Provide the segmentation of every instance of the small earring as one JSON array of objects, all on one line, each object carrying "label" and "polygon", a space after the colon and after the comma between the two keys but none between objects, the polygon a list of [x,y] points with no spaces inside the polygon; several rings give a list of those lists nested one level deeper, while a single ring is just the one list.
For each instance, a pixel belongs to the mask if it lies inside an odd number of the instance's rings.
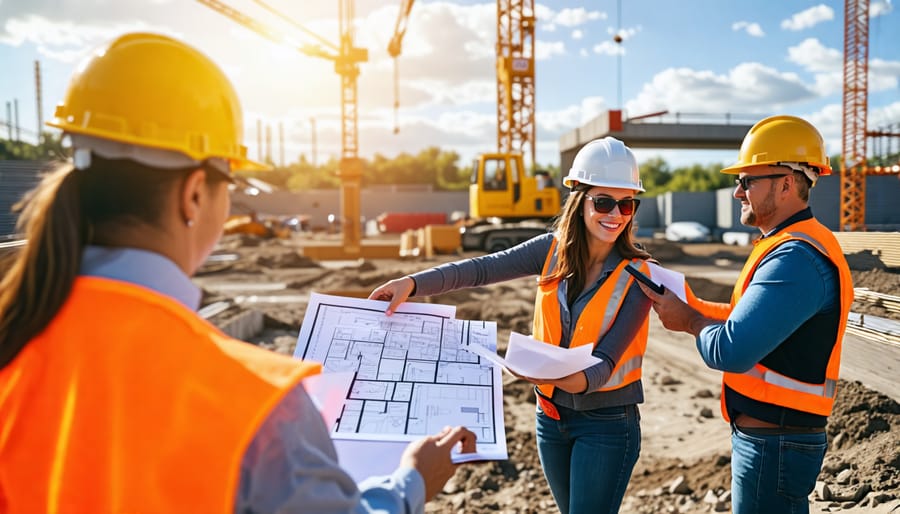
[{"label": "small earring", "polygon": [[185,223],[188,228],[193,227],[194,223],[194,220],[190,219],[187,219]]}]

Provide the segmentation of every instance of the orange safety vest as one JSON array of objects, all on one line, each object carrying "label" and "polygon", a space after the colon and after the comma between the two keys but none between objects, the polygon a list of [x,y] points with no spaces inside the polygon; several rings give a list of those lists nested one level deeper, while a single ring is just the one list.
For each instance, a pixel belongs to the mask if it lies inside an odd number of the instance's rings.
[{"label": "orange safety vest", "polygon": [[320,372],[320,364],[300,362],[230,338],[173,299],[132,284],[100,278],[79,277],[57,317],[0,372],[0,513],[111,513],[130,512],[167,513],[190,512],[221,513],[233,511],[242,454],[271,410],[303,377]]},{"label": "orange safety vest", "polygon": [[824,384],[811,384],[780,374],[759,363],[744,373],[724,372],[723,377],[723,391],[721,397],[721,410],[726,421],[730,421],[726,406],[724,390],[726,385],[738,393],[757,401],[823,416],[831,415],[839,373],[842,341],[854,295],[849,267],[838,242],[830,230],[813,218],[792,224],[779,234],[757,241],[735,285],[730,306],[735,306],[750,283],[756,269],[765,256],[781,244],[793,240],[806,241],[834,263],[838,271],[840,290],[840,320],[835,342],[827,364]]},{"label": "orange safety vest", "polygon": [[[631,261],[623,260],[598,289],[585,307],[577,321],[569,344],[570,348],[588,344],[593,345],[609,330],[618,315],[625,297],[634,280],[623,268]],[[560,307],[557,294],[559,280],[545,284],[539,284],[536,297],[533,330],[534,337],[549,344],[559,346],[562,330],[560,318]],[[598,391],[609,391],[621,388],[641,379],[642,362],[648,340],[649,318],[645,318],[642,327],[628,346],[613,370],[609,379]],[[545,383],[538,387],[538,400],[544,412],[558,420],[558,414],[550,401],[555,387]],[[548,276],[556,266],[556,239],[553,239],[541,276]],[[649,268],[643,260],[633,259],[644,273],[649,274]]]}]

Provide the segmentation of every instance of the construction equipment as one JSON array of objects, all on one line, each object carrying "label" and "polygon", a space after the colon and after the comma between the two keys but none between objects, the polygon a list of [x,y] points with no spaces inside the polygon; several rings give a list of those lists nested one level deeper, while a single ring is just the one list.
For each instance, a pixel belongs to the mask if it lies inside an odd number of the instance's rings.
[{"label": "construction equipment", "polygon": [[535,54],[534,50],[535,38],[534,0],[497,0],[497,59],[496,63],[497,79],[496,85],[497,99],[497,152],[504,154],[517,152],[529,157],[531,166],[535,164],[535,143],[536,135],[535,112]]},{"label": "construction equipment", "polygon": [[900,162],[895,166],[871,166],[867,161],[867,137],[900,140],[900,132],[889,131],[867,131],[869,13],[869,0],[845,0],[844,64],[843,69],[844,76],[841,181],[840,220],[840,231],[865,231],[866,175],[889,174],[900,176]]},{"label": "construction equipment", "polygon": [[[500,251],[547,231],[547,221],[558,213],[560,206],[560,191],[552,185],[548,174],[537,172],[531,176],[527,174],[524,157],[529,156],[531,166],[535,164],[535,72],[534,43],[535,21],[533,0],[497,0],[497,49],[496,72],[497,124],[497,152],[481,154],[475,159],[469,191],[469,216],[461,228],[461,244],[464,250]],[[398,56],[413,0],[406,0],[401,8],[388,50],[393,57]],[[411,253],[430,254],[426,237],[418,237],[416,244],[407,243]]]},{"label": "construction equipment", "polygon": [[534,167],[536,154],[534,33],[535,29],[534,0],[497,0],[497,46],[496,75],[497,109],[497,152],[479,155],[475,160],[469,192],[470,203],[469,210],[470,218],[462,233],[462,247],[467,250],[499,251],[547,231],[547,221],[558,213],[560,206],[560,191],[552,185],[548,174],[539,172],[529,177],[526,171],[524,156],[530,157],[530,164]]},{"label": "construction equipment", "polygon": [[415,0],[403,0],[399,10],[397,19],[395,23],[394,33],[388,45],[388,53],[393,58],[394,66],[394,123],[393,134],[399,133],[398,110],[399,112],[399,71],[397,59],[402,51],[402,41],[406,31],[410,13]]},{"label": "construction equipment", "polygon": [[[339,26],[340,44],[335,45],[322,38],[260,0],[254,2],[302,32],[318,41],[318,45],[303,45],[297,49],[305,54],[333,61],[335,70],[341,78],[341,156],[338,173],[340,179],[342,246],[324,245],[304,247],[304,254],[312,258],[327,259],[345,259],[365,256],[361,242],[360,211],[360,191],[363,166],[358,156],[358,121],[357,80],[359,73],[359,63],[368,61],[368,50],[355,46],[353,28],[354,0],[339,0]],[[197,0],[205,5],[266,38],[281,44],[287,43],[288,39],[280,32],[242,13],[218,0]],[[383,254],[385,248],[370,248],[375,254]]]},{"label": "construction equipment", "polygon": [[493,153],[479,155],[473,165],[473,175],[469,190],[469,218],[462,229],[462,247],[466,250],[481,250],[491,252],[503,250],[547,231],[547,222],[560,211],[560,192],[552,183],[548,174],[540,172],[531,177],[526,174],[522,153]]}]

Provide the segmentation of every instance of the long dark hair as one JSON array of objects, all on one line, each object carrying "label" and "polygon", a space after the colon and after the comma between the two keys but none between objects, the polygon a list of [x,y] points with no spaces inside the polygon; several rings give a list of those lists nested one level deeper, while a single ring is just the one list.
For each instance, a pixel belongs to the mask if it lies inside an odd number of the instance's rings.
[{"label": "long dark hair", "polygon": [[[585,194],[591,187],[579,186],[570,192],[561,213],[554,223],[553,228],[558,239],[556,268],[547,277],[541,277],[541,285],[567,278],[569,282],[567,292],[569,303],[573,302],[584,288],[590,256],[588,238],[590,237],[582,214]],[[635,244],[633,233],[633,214],[613,245],[624,259],[638,258],[645,259],[651,258],[650,254]]]},{"label": "long dark hair", "polygon": [[[90,166],[85,169],[76,169],[69,163],[58,164],[14,208],[21,212],[17,227],[28,241],[13,258],[9,268],[0,281],[0,369],[12,361],[25,345],[48,325],[67,299],[79,270],[85,244],[98,244],[115,246],[116,234],[138,224],[153,225],[159,223],[170,190],[197,167],[174,170],[162,170],[128,160],[106,159],[93,155]],[[225,180],[220,174],[207,172],[207,182]]]}]

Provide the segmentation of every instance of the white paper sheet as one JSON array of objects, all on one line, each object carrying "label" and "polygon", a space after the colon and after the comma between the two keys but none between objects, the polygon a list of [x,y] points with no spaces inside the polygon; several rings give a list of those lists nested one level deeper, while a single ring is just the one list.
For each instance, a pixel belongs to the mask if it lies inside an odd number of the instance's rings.
[{"label": "white paper sheet", "polygon": [[354,376],[353,372],[340,372],[336,373],[322,373],[304,378],[301,382],[322,416],[326,426],[333,427],[341,412],[344,400],[347,396]]},{"label": "white paper sheet", "polygon": [[658,283],[662,284],[665,288],[670,290],[678,296],[682,301],[687,302],[685,287],[685,279],[682,273],[665,268],[652,262],[648,262],[651,278]]},{"label": "white paper sheet", "polygon": [[[372,475],[372,459],[395,466],[405,446],[412,441],[441,431],[444,426],[464,425],[476,434],[476,453],[471,455],[453,455],[454,461],[507,459],[500,370],[463,349],[465,345],[481,345],[496,351],[496,323],[453,319],[456,307],[436,304],[404,303],[389,317],[383,313],[389,302],[324,295],[312,292],[300,332],[294,357],[323,362],[323,373],[350,372],[355,375],[332,434],[344,467],[364,478]],[[353,444],[341,442],[347,440],[358,441]]]},{"label": "white paper sheet", "polygon": [[563,348],[542,342],[516,332],[511,332],[505,358],[482,347],[472,346],[469,350],[519,375],[531,378],[544,379],[555,379],[564,377],[585,369],[595,364],[602,363],[602,359],[592,356],[593,345],[584,345],[573,348]]}]

